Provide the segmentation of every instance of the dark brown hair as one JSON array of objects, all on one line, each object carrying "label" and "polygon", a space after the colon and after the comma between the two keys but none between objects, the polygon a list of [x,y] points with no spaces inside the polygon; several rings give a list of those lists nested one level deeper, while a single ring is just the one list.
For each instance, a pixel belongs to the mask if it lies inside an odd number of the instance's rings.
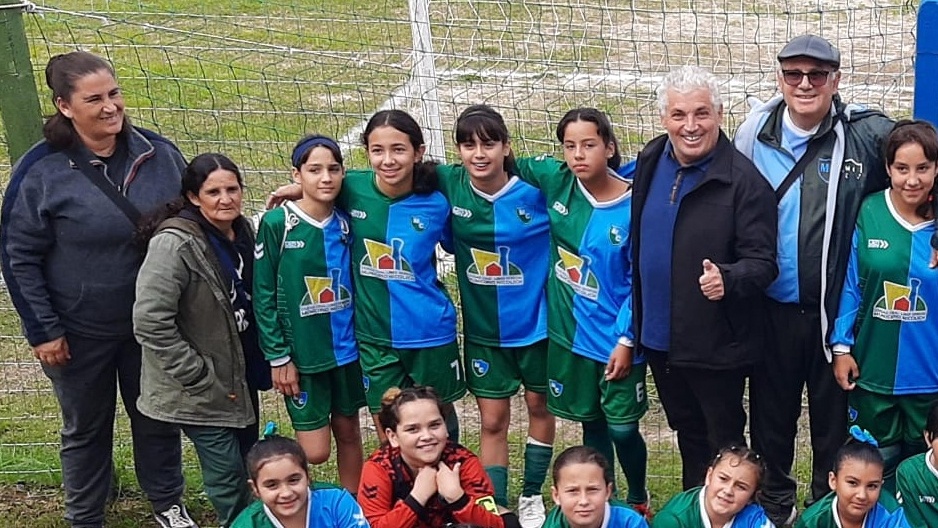
[{"label": "dark brown hair", "polygon": [[[116,79],[115,71],[109,62],[99,56],[83,51],[75,51],[69,53],[56,55],[51,58],[45,67],[45,75],[46,83],[52,92],[52,101],[56,108],[55,113],[47,119],[43,127],[43,134],[46,140],[53,148],[64,149],[71,147],[77,139],[77,134],[71,120],[62,114],[58,109],[57,101],[61,99],[69,102],[79,80],[88,75],[103,71],[107,72]],[[130,123],[125,113],[122,132],[128,130]]]},{"label": "dark brown hair", "polygon": [[402,389],[395,387],[390,388],[384,393],[381,403],[381,409],[378,415],[379,422],[384,429],[390,429],[395,431],[400,421],[400,409],[404,404],[420,400],[428,400],[435,403],[439,411],[441,416],[443,416],[443,405],[434,389],[428,386],[415,386]]},{"label": "dark brown hair", "polygon": [[604,476],[604,480],[607,485],[613,483],[613,473],[607,460],[599,451],[591,447],[580,445],[565,449],[555,460],[552,469],[552,477],[555,487],[559,479],[560,470],[569,465],[578,464],[594,464],[602,470]]},{"label": "dark brown hair", "polygon": [[[927,160],[938,165],[938,133],[931,123],[921,120],[900,120],[895,125],[889,135],[884,142],[884,158],[888,169],[894,163],[897,151],[906,144],[915,143],[920,145]],[[934,185],[929,192],[929,198],[916,209],[916,214],[923,218],[934,218],[934,207],[938,206],[935,201],[936,189]]]},{"label": "dark brown hair", "polygon": [[[375,129],[386,126],[393,128],[407,135],[411,145],[416,151],[425,145],[424,137],[421,128],[414,118],[402,110],[393,109],[379,111],[369,120],[361,136],[362,143],[367,149],[370,135]],[[439,189],[436,171],[437,162],[424,160],[415,163],[413,169],[412,192],[416,194],[429,194]]]}]

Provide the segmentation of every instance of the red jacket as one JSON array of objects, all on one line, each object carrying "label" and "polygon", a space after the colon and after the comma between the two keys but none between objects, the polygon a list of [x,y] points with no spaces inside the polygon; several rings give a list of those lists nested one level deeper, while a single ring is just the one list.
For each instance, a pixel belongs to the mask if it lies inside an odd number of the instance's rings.
[{"label": "red jacket", "polygon": [[410,495],[415,477],[400,457],[400,450],[386,444],[377,450],[364,465],[358,495],[358,500],[366,517],[372,528],[440,528],[449,523],[471,523],[487,528],[504,528],[503,520],[497,513],[493,496],[494,489],[478,458],[469,450],[457,444],[448,443],[443,451],[442,462],[451,468],[457,463],[461,463],[459,472],[461,484],[465,494],[457,503],[447,503],[438,495],[431,497],[423,507]]}]

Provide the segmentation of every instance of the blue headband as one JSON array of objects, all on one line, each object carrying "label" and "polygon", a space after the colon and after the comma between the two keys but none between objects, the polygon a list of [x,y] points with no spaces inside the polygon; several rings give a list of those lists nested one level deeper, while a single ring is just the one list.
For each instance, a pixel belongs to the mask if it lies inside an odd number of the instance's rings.
[{"label": "blue headband", "polygon": [[862,429],[857,425],[853,425],[849,428],[849,432],[853,439],[857,440],[857,441],[869,444],[875,447],[878,447],[878,441],[874,438],[868,430]]},{"label": "blue headband", "polygon": [[277,428],[276,423],[272,421],[268,421],[266,425],[262,434],[262,439],[268,439],[272,437],[277,435]]},{"label": "blue headband", "polygon": [[305,153],[306,153],[316,146],[325,146],[336,151],[340,151],[338,144],[333,140],[329,138],[321,136],[314,136],[297,145],[294,149],[291,157],[292,165],[298,169],[301,164],[301,159]]}]

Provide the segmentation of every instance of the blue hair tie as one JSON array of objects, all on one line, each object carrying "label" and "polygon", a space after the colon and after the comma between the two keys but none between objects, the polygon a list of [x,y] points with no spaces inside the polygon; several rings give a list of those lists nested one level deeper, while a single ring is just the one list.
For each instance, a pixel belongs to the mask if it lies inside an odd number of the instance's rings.
[{"label": "blue hair tie", "polygon": [[262,439],[269,439],[272,437],[277,436],[277,427],[276,423],[272,421],[268,421],[266,425],[262,434]]},{"label": "blue hair tie", "polygon": [[862,429],[857,425],[853,425],[849,428],[849,432],[852,438],[860,442],[866,443],[878,448],[878,441],[872,435],[868,430]]},{"label": "blue hair tie", "polygon": [[330,138],[323,136],[314,136],[297,145],[292,152],[291,160],[294,167],[298,168],[301,164],[301,160],[304,154],[317,146],[325,146],[336,151],[340,151],[341,150],[336,142]]}]

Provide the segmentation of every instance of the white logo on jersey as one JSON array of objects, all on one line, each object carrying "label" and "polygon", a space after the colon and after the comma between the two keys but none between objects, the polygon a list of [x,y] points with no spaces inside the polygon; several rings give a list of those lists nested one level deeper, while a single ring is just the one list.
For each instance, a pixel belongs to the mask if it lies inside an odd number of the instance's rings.
[{"label": "white logo on jersey", "polygon": [[853,177],[858,180],[863,176],[863,170],[864,168],[862,163],[854,159],[850,158],[843,162],[843,173],[845,177]]},{"label": "white logo on jersey", "polygon": [[888,249],[889,245],[888,241],[883,239],[868,239],[868,249],[884,249],[882,250]]},{"label": "white logo on jersey", "polygon": [[567,216],[568,212],[567,208],[561,203],[559,201],[555,201],[552,206],[552,208],[560,214],[564,216]]},{"label": "white logo on jersey", "polygon": [[922,282],[919,278],[910,278],[908,286],[887,281],[883,281],[883,294],[874,305],[872,314],[874,318],[890,321],[917,322],[926,321],[928,313],[926,300],[919,295]]},{"label": "white logo on jersey", "polygon": [[263,259],[265,255],[264,246],[263,242],[255,243],[254,250],[254,256],[255,260],[259,260]]},{"label": "white logo on jersey", "polygon": [[472,214],[471,210],[456,206],[452,206],[452,213],[456,216],[468,219],[472,217]]},{"label": "white logo on jersey", "polygon": [[305,247],[305,242],[301,240],[289,240],[284,242],[284,249],[301,249]]},{"label": "white logo on jersey", "polygon": [[356,209],[352,209],[349,213],[353,218],[362,219],[366,219],[367,217],[367,213],[361,210]]}]

